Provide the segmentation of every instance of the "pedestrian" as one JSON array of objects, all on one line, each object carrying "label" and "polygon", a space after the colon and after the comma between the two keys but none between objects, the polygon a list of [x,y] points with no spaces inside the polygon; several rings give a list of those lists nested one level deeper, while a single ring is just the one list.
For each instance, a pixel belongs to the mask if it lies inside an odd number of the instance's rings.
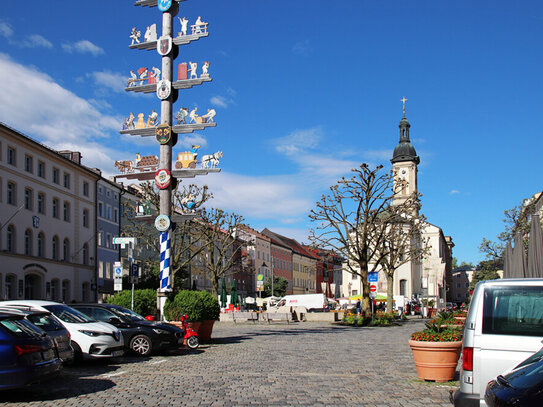
[{"label": "pedestrian", "polygon": [[356,306],[357,314],[360,315],[361,313],[361,303],[359,299],[356,304]]}]

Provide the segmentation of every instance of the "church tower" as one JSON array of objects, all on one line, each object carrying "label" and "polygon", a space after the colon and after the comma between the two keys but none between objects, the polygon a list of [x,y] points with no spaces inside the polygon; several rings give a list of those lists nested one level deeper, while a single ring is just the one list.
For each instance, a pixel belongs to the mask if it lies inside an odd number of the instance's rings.
[{"label": "church tower", "polygon": [[391,161],[393,166],[394,182],[394,190],[395,192],[394,203],[400,203],[414,194],[418,194],[417,183],[417,166],[420,160],[416,153],[414,146],[410,142],[409,134],[410,124],[406,118],[405,113],[405,101],[408,100],[404,97],[402,100],[403,104],[403,116],[399,123],[400,135],[399,144],[395,147]]}]

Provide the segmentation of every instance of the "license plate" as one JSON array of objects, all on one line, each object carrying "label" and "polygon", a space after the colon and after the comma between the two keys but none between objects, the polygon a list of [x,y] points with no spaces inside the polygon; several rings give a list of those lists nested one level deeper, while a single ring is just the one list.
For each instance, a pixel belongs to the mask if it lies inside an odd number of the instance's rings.
[{"label": "license plate", "polygon": [[121,350],[116,350],[118,351],[113,351],[112,353],[112,357],[118,357],[123,355],[125,353]]}]

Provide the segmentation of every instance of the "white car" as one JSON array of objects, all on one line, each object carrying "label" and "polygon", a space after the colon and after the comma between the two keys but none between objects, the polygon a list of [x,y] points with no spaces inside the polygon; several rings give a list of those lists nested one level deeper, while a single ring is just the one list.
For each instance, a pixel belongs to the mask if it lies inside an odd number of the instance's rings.
[{"label": "white car", "polygon": [[27,306],[37,310],[48,311],[65,326],[71,336],[71,342],[74,349],[74,356],[76,360],[83,358],[88,359],[114,357],[122,356],[124,352],[122,334],[118,329],[108,323],[96,321],[67,305],[51,301],[35,300],[11,300],[0,302],[0,306]]}]

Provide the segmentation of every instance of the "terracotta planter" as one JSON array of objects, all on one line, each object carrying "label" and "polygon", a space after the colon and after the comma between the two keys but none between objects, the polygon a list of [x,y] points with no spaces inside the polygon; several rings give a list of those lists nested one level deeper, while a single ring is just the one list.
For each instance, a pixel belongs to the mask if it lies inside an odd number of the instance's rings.
[{"label": "terracotta planter", "polygon": [[435,308],[429,308],[428,311],[428,317],[432,318],[436,316],[437,314],[437,309]]},{"label": "terracotta planter", "polygon": [[412,350],[418,377],[420,380],[432,380],[438,382],[447,382],[454,378],[456,369],[462,346],[462,341],[448,342],[430,342],[409,340],[409,344]]},{"label": "terracotta planter", "polygon": [[210,341],[212,333],[213,326],[215,321],[213,320],[205,320],[207,321],[195,322],[188,322],[188,326],[197,333],[199,340],[203,342]]}]

